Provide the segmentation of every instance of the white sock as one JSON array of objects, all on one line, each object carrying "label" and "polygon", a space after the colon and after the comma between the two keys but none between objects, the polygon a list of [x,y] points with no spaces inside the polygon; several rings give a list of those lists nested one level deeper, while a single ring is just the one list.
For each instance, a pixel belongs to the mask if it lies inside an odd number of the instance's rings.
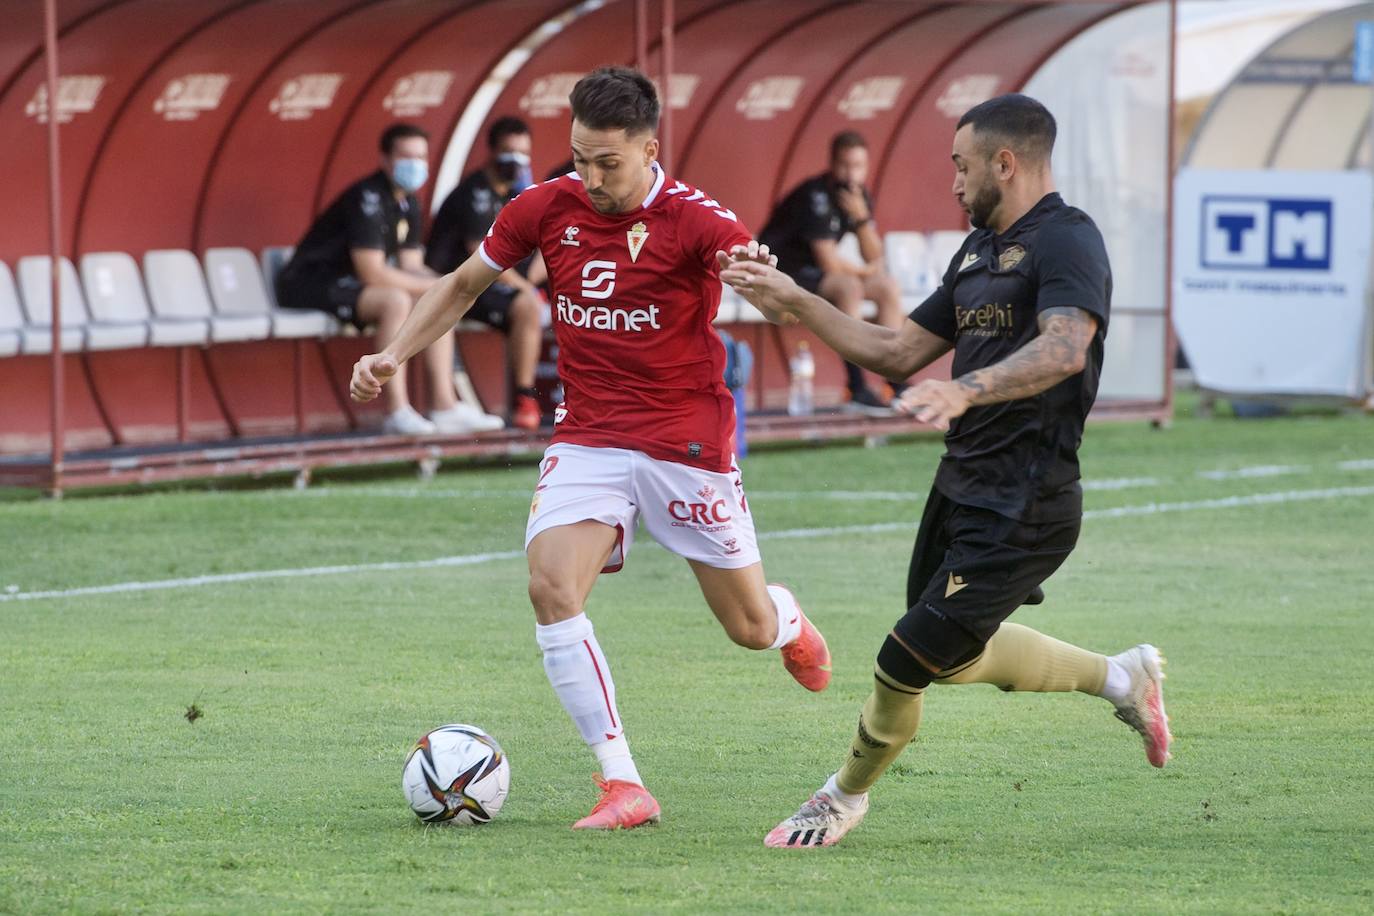
[{"label": "white sock", "polygon": [[643,785],[642,780],[633,761],[627,741],[623,735],[612,740],[602,741],[591,746],[599,761],[603,777],[607,780],[621,780]]},{"label": "white sock", "polygon": [[854,810],[860,808],[867,793],[857,794],[846,793],[837,786],[837,774],[832,774],[823,787],[821,791],[832,799],[840,809]]},{"label": "white sock", "polygon": [[1129,694],[1131,686],[1131,678],[1129,672],[1118,662],[1113,658],[1108,657],[1107,662],[1107,675],[1100,696],[1114,703],[1119,703],[1125,700]]},{"label": "white sock", "polygon": [[778,623],[778,632],[769,649],[779,649],[797,638],[801,629],[801,613],[799,605],[789,590],[782,586],[771,585],[766,588],[776,610]]},{"label": "white sock", "polygon": [[615,701],[615,689],[609,666],[595,637],[591,623],[584,613],[551,625],[536,625],[536,638],[542,651],[545,671],[562,704],[576,725],[583,739],[596,753],[606,778],[640,782],[632,760]]}]

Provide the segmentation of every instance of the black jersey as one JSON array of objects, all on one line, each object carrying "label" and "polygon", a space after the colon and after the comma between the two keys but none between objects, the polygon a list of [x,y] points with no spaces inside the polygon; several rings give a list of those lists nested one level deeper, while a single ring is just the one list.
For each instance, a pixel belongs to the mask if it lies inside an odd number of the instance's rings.
[{"label": "black jersey", "polygon": [[436,214],[426,252],[426,264],[438,273],[445,274],[457,268],[485,236],[503,207],[513,198],[514,194],[499,195],[493,187],[485,169],[478,169],[470,174],[449,194]]},{"label": "black jersey", "polygon": [[[792,276],[804,268],[818,268],[811,243],[820,240],[837,240],[857,229],[834,195],[838,189],[827,172],[799,184],[775,207],[759,237],[779,259],[779,269]],[[871,214],[872,203],[865,188],[863,192]]]},{"label": "black jersey", "polygon": [[1095,399],[1102,365],[1112,285],[1109,263],[1101,234],[1087,214],[1065,204],[1057,193],[1050,193],[1000,236],[987,229],[971,232],[951,262],[939,288],[909,316],[924,328],[955,343],[952,376],[957,377],[1002,361],[1038,335],[1037,315],[1050,308],[1074,307],[1095,315],[1098,324],[1083,371],[1032,397],[971,408],[951,424],[934,486],[955,502],[984,508],[1023,522],[1056,522],[1082,514],[1077,453],[1087,415]]},{"label": "black jersey", "polygon": [[423,217],[419,202],[412,193],[398,201],[388,176],[380,170],[344,190],[315,221],[297,246],[290,263],[284,270],[294,275],[324,276],[334,278],[355,275],[351,254],[353,249],[371,249],[384,251],[388,263],[396,266],[400,249],[422,247]]}]

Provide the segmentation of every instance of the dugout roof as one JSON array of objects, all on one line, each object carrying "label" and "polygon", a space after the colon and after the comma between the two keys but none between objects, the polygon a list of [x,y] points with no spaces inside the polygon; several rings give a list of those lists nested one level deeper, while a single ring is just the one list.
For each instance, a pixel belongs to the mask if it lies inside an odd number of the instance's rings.
[{"label": "dugout roof", "polygon": [[[635,0],[57,0],[61,78],[56,109],[61,123],[62,247],[66,254],[233,245],[253,248],[293,242],[334,193],[376,166],[376,136],[392,120],[412,120],[432,131],[437,193],[444,193],[481,158],[484,127],[497,115],[517,112],[533,124],[537,173],[566,159],[567,90],[577,75],[598,64],[635,61]],[[949,194],[948,140],[958,114],[984,97],[1023,87],[1061,48],[1136,2],[971,2],[794,0],[679,0],[673,5],[670,164],[676,173],[730,202],[750,226],[760,226],[772,200],[795,181],[824,167],[827,139],[840,128],[859,128],[871,141],[880,220],[886,229],[958,229],[963,221]],[[0,4],[0,177],[11,218],[0,222],[0,258],[11,261],[46,249],[46,116],[41,3],[8,1]],[[647,3],[649,71],[659,70],[661,0]],[[1068,130],[1091,130],[1087,117]]]},{"label": "dugout roof", "polygon": [[1374,19],[1374,3],[1361,3],[1316,17],[1291,30],[1260,52],[1215,99],[1197,126],[1193,141],[1184,156],[1184,164],[1192,167],[1237,169],[1264,168],[1331,170],[1370,167],[1369,122],[1374,89],[1352,81],[1352,55],[1356,21]]}]

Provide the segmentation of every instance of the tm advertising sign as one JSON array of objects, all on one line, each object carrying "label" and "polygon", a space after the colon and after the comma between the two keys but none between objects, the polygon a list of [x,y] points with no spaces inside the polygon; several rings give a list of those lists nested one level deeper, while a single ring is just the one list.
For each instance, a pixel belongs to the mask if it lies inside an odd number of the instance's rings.
[{"label": "tm advertising sign", "polygon": [[1364,395],[1372,329],[1366,293],[1370,269],[1372,189],[1370,175],[1360,172],[1220,171],[1183,169],[1176,180],[1174,248],[1174,320],[1184,348],[1201,386],[1237,394]]}]

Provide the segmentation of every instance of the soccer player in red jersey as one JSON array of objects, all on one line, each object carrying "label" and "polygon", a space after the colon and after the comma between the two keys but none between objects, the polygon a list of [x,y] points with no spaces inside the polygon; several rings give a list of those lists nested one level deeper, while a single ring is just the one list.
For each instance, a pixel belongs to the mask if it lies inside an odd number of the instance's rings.
[{"label": "soccer player in red jersey", "polygon": [[786,670],[810,691],[824,690],[830,680],[830,656],[823,639],[785,587],[766,584],[741,478],[729,445],[734,423],[733,401],[723,382],[724,348],[712,325],[720,300],[719,268],[732,257],[768,260],[730,209],[701,191],[668,177],[657,163],[659,103],[653,84],[636,70],[610,67],[579,80],[571,95],[573,172],[526,190],[505,207],[476,253],[421,298],[393,341],[355,364],[350,392],[358,400],[374,399],[401,364],[458,322],[479,294],[505,270],[539,249],[548,268],[564,401],[556,410],[553,440],[542,460],[526,533],[529,586],[546,673],[560,700],[600,762],[601,800],[574,828],[615,829],[659,821],[660,806],[644,787],[629,750],[610,667],[582,609],[599,573],[621,569],[639,520],[657,541],[687,560],[712,611],[735,643],[750,649],[780,649]]}]

